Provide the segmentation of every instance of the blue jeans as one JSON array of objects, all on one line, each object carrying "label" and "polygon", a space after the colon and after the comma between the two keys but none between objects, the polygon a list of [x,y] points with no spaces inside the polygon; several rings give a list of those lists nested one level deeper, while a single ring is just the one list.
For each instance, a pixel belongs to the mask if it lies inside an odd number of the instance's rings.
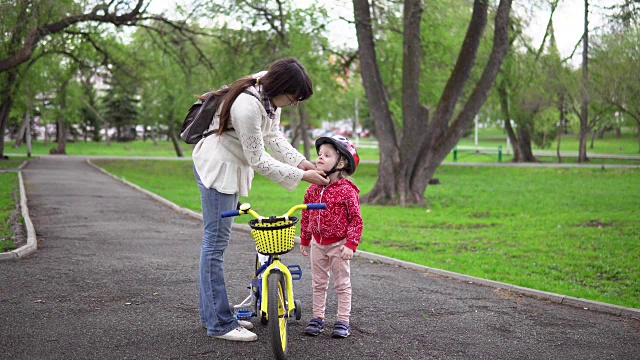
[{"label": "blue jeans", "polygon": [[223,194],[212,188],[204,187],[194,167],[195,178],[201,194],[201,198],[204,233],[201,250],[200,267],[199,302],[201,323],[207,328],[207,335],[212,336],[223,335],[237,327],[238,323],[229,304],[224,278],[223,259],[224,252],[229,242],[233,218],[221,218],[221,212],[236,209],[238,198],[238,194]]}]

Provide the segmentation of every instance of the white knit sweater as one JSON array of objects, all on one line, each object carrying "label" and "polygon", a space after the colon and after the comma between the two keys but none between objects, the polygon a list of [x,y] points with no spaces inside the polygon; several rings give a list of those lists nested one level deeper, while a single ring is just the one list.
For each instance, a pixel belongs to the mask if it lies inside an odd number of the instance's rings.
[{"label": "white knit sweater", "polygon": [[[236,131],[226,131],[220,136],[213,134],[201,140],[194,148],[192,157],[197,172],[203,184],[226,194],[238,194],[242,196],[248,196],[255,170],[288,190],[293,190],[301,181],[304,171],[296,167],[305,157],[292,147],[279,129],[280,117],[280,108],[276,112],[275,119],[270,119],[260,101],[255,97],[241,92],[231,107],[231,126]],[[219,125],[219,113],[216,113],[210,129],[217,129]],[[260,97],[255,87],[249,87],[248,90]],[[265,146],[269,150],[269,154],[265,150]]]}]

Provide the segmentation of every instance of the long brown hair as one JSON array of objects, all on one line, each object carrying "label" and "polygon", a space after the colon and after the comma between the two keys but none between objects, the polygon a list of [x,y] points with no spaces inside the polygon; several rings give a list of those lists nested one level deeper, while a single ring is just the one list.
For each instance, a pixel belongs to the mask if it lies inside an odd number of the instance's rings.
[{"label": "long brown hair", "polygon": [[[313,95],[312,82],[303,65],[296,58],[285,58],[277,61],[270,66],[267,72],[259,81],[262,86],[262,90],[269,99],[284,94],[293,95],[297,101],[304,101]],[[216,135],[221,135],[224,131],[228,130],[231,119],[230,113],[231,107],[239,95],[247,88],[256,84],[258,80],[249,76],[235,81],[229,88],[224,97],[224,103],[221,110],[220,117],[220,125]]]}]

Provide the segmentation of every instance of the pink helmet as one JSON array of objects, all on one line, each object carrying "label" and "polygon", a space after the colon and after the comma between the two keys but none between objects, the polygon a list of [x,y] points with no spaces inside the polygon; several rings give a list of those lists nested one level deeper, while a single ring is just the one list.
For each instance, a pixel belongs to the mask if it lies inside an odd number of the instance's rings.
[{"label": "pink helmet", "polygon": [[316,151],[319,151],[320,146],[327,143],[333,144],[336,148],[338,152],[345,156],[348,160],[348,167],[346,171],[348,175],[352,175],[355,171],[359,163],[360,159],[355,147],[349,139],[344,136],[340,135],[335,135],[330,137],[320,137],[315,141]]}]

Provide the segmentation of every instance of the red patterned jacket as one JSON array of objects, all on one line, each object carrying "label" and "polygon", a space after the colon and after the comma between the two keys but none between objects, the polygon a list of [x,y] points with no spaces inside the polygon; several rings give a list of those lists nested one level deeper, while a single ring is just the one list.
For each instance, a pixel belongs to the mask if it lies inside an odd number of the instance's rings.
[{"label": "red patterned jacket", "polygon": [[360,241],[363,228],[363,223],[360,211],[359,190],[355,184],[347,179],[341,179],[326,186],[311,184],[307,190],[304,199],[304,203],[326,203],[327,208],[323,210],[303,210],[301,221],[301,245],[310,246],[312,236],[320,244],[329,244],[337,242],[346,238],[346,246],[355,251]]}]

